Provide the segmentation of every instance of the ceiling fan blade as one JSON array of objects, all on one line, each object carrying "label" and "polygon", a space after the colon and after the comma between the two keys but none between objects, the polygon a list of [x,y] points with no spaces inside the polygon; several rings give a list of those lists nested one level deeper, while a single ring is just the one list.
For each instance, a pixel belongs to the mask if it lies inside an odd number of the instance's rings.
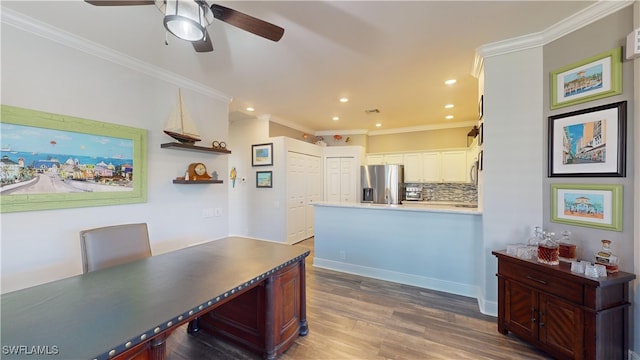
[{"label": "ceiling fan blade", "polygon": [[192,41],[193,46],[196,52],[209,52],[213,51],[213,46],[211,40],[211,39],[208,33],[205,28],[205,36],[203,40],[197,41]]},{"label": "ceiling fan blade", "polygon": [[85,2],[95,6],[119,6],[140,5],[154,5],[156,1],[152,0],[85,0]]},{"label": "ceiling fan blade", "polygon": [[284,29],[278,26],[240,12],[217,4],[211,5],[211,10],[215,18],[230,24],[244,30],[267,39],[277,42],[281,39],[284,33]]}]

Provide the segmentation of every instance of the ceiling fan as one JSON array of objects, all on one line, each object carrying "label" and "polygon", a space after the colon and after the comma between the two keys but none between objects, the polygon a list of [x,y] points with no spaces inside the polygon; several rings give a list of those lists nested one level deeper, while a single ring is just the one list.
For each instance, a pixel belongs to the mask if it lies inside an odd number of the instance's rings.
[{"label": "ceiling fan", "polygon": [[165,14],[164,21],[165,28],[171,33],[179,38],[192,42],[196,52],[208,52],[213,51],[213,46],[206,27],[213,22],[214,18],[222,21],[259,36],[277,42],[282,38],[284,32],[283,28],[243,13],[220,5],[215,4],[209,5],[205,0],[84,0],[89,4],[97,6],[120,6],[143,5],[156,5],[161,12]]}]

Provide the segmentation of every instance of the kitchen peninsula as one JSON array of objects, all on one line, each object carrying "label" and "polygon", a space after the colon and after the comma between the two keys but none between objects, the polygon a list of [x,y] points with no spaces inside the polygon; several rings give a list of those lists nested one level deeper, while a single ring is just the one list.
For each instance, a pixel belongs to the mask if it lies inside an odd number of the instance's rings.
[{"label": "kitchen peninsula", "polygon": [[315,216],[314,266],[462,295],[478,297],[479,274],[482,246],[482,224],[481,213],[477,208],[459,207],[444,204],[430,205],[411,203],[396,205],[353,203],[318,202],[314,204]]}]

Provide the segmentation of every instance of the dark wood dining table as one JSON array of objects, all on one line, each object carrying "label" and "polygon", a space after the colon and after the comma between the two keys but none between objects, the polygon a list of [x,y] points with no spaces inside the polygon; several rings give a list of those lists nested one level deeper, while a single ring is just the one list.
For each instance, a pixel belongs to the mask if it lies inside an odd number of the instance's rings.
[{"label": "dark wood dining table", "polygon": [[1,319],[1,347],[3,359],[110,359],[139,358],[162,359],[166,356],[165,339],[178,327],[188,322],[191,331],[210,331],[258,352],[271,359],[285,351],[298,336],[307,334],[305,279],[305,260],[310,251],[301,247],[238,237],[228,237],[102,270],[88,273],[0,295]]}]

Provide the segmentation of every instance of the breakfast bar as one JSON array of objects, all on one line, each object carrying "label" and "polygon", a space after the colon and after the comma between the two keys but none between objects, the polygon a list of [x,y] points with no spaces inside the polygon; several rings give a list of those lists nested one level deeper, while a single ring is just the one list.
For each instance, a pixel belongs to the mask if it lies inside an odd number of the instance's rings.
[{"label": "breakfast bar", "polygon": [[477,208],[456,206],[452,204],[420,204],[408,202],[400,205],[319,202],[315,204],[315,239],[314,266],[427,288],[462,295],[476,297],[478,293],[479,274],[482,246],[482,231],[481,212]]},{"label": "breakfast bar", "polygon": [[165,339],[180,325],[196,320],[200,331],[209,331],[263,354],[265,358],[272,359],[286,350],[297,336],[307,334],[305,282],[305,259],[310,251],[299,247],[237,237],[230,237],[121,265],[1,295],[2,335],[2,356],[14,359],[165,359]]}]

